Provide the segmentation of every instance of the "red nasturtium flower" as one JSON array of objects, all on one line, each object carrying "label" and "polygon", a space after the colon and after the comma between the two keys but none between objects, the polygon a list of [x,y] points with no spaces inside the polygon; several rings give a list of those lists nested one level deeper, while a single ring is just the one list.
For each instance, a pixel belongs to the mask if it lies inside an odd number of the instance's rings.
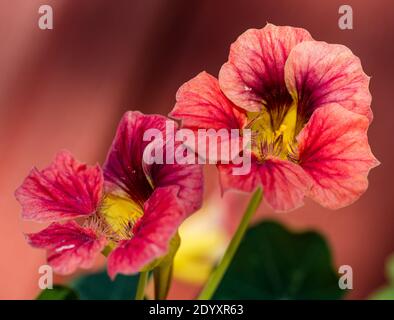
[{"label": "red nasturtium flower", "polygon": [[164,133],[167,118],[160,116],[147,116],[137,112],[127,112],[122,119],[102,170],[99,165],[90,166],[77,162],[67,151],[60,152],[49,167],[40,171],[34,168],[16,192],[16,197],[23,207],[22,218],[39,222],[53,222],[48,227],[40,232],[26,235],[28,242],[34,247],[47,249],[48,261],[57,273],[68,274],[79,268],[87,268],[91,267],[97,255],[104,249],[111,249],[108,258],[108,273],[112,278],[118,273],[131,274],[139,271],[168,252],[170,240],[174,237],[181,222],[190,214],[200,207],[202,199],[202,171],[199,165],[156,164],[148,165],[143,162],[143,153],[149,142],[143,141],[143,134],[147,129],[156,128]]},{"label": "red nasturtium flower", "polygon": [[301,206],[305,194],[329,209],[346,206],[356,200],[367,188],[368,183],[367,176],[370,169],[377,166],[378,162],[371,152],[367,137],[367,130],[372,119],[370,105],[369,78],[363,71],[360,61],[347,47],[313,40],[305,29],[268,25],[261,30],[251,29],[245,32],[232,44],[228,60],[221,68],[218,80],[204,71],[184,84],[177,93],[177,102],[170,116],[182,120],[183,127],[195,130],[211,128],[218,129],[252,129],[252,162],[250,174],[242,176],[231,175],[234,164],[218,164],[222,191],[233,188],[249,192],[262,183],[266,201],[276,211],[287,211]]}]

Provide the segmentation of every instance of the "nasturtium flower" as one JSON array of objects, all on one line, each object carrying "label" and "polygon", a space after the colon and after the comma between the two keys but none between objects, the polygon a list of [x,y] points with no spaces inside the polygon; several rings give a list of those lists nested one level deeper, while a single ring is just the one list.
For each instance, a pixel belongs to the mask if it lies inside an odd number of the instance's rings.
[{"label": "nasturtium flower", "polygon": [[218,80],[204,71],[185,84],[177,91],[176,104],[170,115],[181,121],[183,127],[195,130],[212,128],[217,129],[250,129],[252,133],[251,151],[252,161],[250,173],[242,176],[232,174],[235,163],[218,165],[222,191],[232,188],[249,192],[262,184],[267,203],[276,211],[289,211],[302,205],[304,197],[308,196],[328,208],[339,208],[354,202],[367,188],[369,170],[379,164],[370,149],[367,136],[367,130],[372,119],[371,96],[369,89],[369,77],[364,73],[360,61],[347,47],[314,40],[305,29],[267,24],[264,28],[247,30],[231,46],[228,60],[221,68]]},{"label": "nasturtium flower", "polygon": [[67,150],[59,152],[52,164],[48,168],[41,170],[34,168],[15,193],[22,206],[22,217],[28,220],[51,223],[47,228],[37,233],[26,235],[28,242],[34,247],[46,249],[48,262],[57,273],[68,274],[79,268],[90,268],[100,252],[108,253],[108,273],[112,277],[119,273],[132,274],[159,263],[160,259],[168,253],[170,244],[176,236],[178,228],[182,221],[201,206],[202,198],[202,170],[200,165],[158,164],[154,163],[149,165],[143,161],[143,154],[149,143],[143,139],[144,131],[153,128],[160,130],[165,137],[166,117],[154,115],[149,116],[136,112],[127,112],[120,123],[114,140],[102,170],[99,165],[91,166],[77,162]]}]

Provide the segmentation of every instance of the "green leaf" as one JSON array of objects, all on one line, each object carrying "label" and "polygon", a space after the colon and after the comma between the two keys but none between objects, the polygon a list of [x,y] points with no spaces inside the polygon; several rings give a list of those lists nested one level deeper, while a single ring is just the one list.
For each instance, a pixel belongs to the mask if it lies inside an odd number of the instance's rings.
[{"label": "green leaf", "polygon": [[54,284],[53,289],[46,289],[41,292],[36,299],[37,300],[78,300],[78,296],[76,292],[72,289],[68,287],[61,285],[55,285]]},{"label": "green leaf", "polygon": [[103,271],[91,274],[80,277],[73,281],[71,285],[79,294],[81,300],[131,300],[135,297],[138,280],[138,276],[128,276],[118,275],[114,281],[109,278],[106,271]]},{"label": "green leaf", "polygon": [[378,290],[378,291],[373,294],[370,298],[372,300],[394,300],[394,285],[392,286],[387,286]]},{"label": "green leaf", "polygon": [[333,266],[329,248],[323,237],[315,232],[292,233],[276,222],[266,221],[249,229],[238,250],[213,299],[340,299],[346,292],[338,287],[338,275]]},{"label": "green leaf", "polygon": [[372,300],[394,300],[394,255],[392,255],[388,260],[386,266],[386,274],[389,281],[389,283],[385,286],[379,289],[369,297]]}]

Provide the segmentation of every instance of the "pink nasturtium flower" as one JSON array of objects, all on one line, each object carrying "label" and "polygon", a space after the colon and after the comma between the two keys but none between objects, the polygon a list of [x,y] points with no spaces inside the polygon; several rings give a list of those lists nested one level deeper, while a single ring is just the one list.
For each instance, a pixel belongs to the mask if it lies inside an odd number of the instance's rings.
[{"label": "pink nasturtium flower", "polygon": [[49,264],[60,274],[70,274],[78,268],[88,268],[92,266],[97,255],[104,250],[110,251],[108,258],[108,273],[113,278],[117,273],[130,274],[135,273],[156,262],[168,252],[170,243],[182,221],[201,206],[202,196],[202,169],[199,165],[157,164],[148,165],[143,162],[143,153],[149,142],[143,141],[144,132],[152,127],[158,129],[164,134],[166,118],[161,116],[149,116],[136,112],[127,112],[122,119],[103,168],[98,165],[88,166],[77,161],[67,152],[60,152],[49,167],[40,171],[34,168],[16,192],[16,196],[23,209],[22,215],[24,219],[40,222],[53,222],[48,227],[40,232],[26,235],[28,242],[34,247],[46,249]]},{"label": "pink nasturtium flower", "polygon": [[250,173],[242,176],[232,175],[232,169],[236,164],[218,164],[222,191],[232,188],[249,192],[261,184],[268,204],[276,211],[287,211],[301,206],[306,195],[328,208],[339,208],[354,202],[368,187],[367,175],[370,169],[377,166],[378,162],[371,152],[367,137],[367,130],[372,119],[370,105],[369,78],[363,71],[360,61],[347,47],[313,40],[305,29],[268,25],[261,30],[251,29],[245,32],[232,44],[228,60],[221,68],[218,80],[204,71],[184,84],[179,90],[176,97],[177,102],[170,115],[182,121],[183,127],[195,130],[202,129],[252,129],[252,163]]}]

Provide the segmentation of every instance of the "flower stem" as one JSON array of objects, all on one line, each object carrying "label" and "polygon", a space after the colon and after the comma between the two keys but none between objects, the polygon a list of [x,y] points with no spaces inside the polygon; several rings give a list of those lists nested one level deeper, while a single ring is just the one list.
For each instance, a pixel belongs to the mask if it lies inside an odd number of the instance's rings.
[{"label": "flower stem", "polygon": [[238,227],[229,245],[220,262],[211,274],[208,280],[203,289],[198,297],[198,300],[207,300],[211,299],[216,290],[220,283],[232,260],[239,246],[248,227],[250,221],[253,215],[258,208],[262,200],[262,192],[261,188],[258,188],[253,195]]},{"label": "flower stem", "polygon": [[141,272],[139,276],[139,278],[135,300],[144,300],[145,289],[148,279],[149,272],[147,271],[145,272]]},{"label": "flower stem", "polygon": [[155,299],[158,300],[165,300],[167,297],[170,288],[173,270],[173,265],[171,262],[170,264],[166,264],[163,266],[159,266],[153,270],[154,281],[155,293]]}]

